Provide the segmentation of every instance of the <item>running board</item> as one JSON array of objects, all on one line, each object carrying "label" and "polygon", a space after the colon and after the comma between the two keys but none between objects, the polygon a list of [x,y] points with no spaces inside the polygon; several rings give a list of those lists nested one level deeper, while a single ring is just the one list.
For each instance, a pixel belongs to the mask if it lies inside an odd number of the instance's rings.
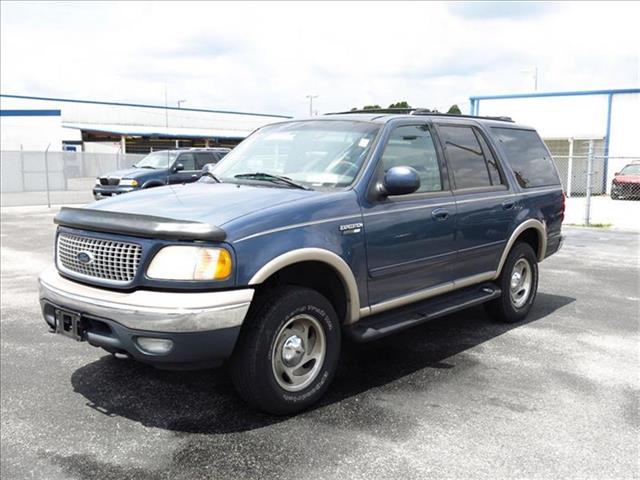
[{"label": "running board", "polygon": [[344,333],[352,339],[358,342],[368,342],[420,324],[430,320],[498,298],[501,294],[501,290],[494,283],[488,282],[462,289],[400,308],[368,317],[361,320],[352,325],[344,327]]}]

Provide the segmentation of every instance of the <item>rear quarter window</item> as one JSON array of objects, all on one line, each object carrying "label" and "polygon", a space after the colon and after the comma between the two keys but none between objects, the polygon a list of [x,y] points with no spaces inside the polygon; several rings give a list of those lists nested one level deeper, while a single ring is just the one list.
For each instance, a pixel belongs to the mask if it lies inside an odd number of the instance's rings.
[{"label": "rear quarter window", "polygon": [[560,181],[553,161],[544,144],[536,132],[532,130],[501,128],[492,127],[492,130],[504,153],[506,161],[514,173],[520,186],[526,188],[559,185]]}]

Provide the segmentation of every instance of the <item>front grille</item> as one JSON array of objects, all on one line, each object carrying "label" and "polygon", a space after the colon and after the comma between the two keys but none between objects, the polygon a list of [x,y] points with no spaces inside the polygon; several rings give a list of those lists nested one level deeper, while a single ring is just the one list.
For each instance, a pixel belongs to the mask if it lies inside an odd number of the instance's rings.
[{"label": "front grille", "polygon": [[113,178],[101,177],[100,180],[100,184],[104,186],[115,186],[119,185],[120,179],[118,178]]},{"label": "front grille", "polygon": [[65,233],[59,233],[57,244],[57,256],[58,268],[64,272],[108,281],[114,283],[129,283],[134,279],[139,265],[142,251],[141,246],[136,244],[82,236]]}]

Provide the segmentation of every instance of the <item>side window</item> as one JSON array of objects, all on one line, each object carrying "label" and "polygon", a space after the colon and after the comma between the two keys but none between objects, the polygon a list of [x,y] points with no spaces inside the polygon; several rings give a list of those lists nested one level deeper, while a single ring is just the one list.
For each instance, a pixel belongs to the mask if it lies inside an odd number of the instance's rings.
[{"label": "side window", "polygon": [[442,190],[440,170],[432,137],[428,127],[425,125],[399,126],[390,135],[381,160],[385,172],[393,166],[411,166],[418,172],[421,182],[420,187],[416,192],[430,192]]},{"label": "side window", "polygon": [[552,159],[542,141],[536,132],[532,130],[501,128],[492,128],[503,149],[507,162],[513,171],[520,186],[524,188],[559,185],[560,181]]},{"label": "side window", "polygon": [[215,163],[218,161],[212,153],[203,152],[195,153],[196,159],[196,166],[199,171],[207,164],[211,163]]},{"label": "side window", "polygon": [[484,154],[492,185],[498,185],[506,183],[503,180],[498,167],[497,162],[488,145],[483,135],[479,132],[475,131],[477,137],[481,145]]},{"label": "side window", "polygon": [[[480,141],[484,142],[484,138],[480,140],[471,126],[439,126],[445,148],[445,152],[449,166],[453,173],[456,189],[461,189],[481,187],[486,187],[501,183],[500,176],[495,160],[492,156],[486,159]],[[485,142],[485,150],[490,154]]]},{"label": "side window", "polygon": [[192,171],[197,170],[194,155],[193,153],[185,153],[181,155],[180,155],[177,161],[179,163],[180,163],[184,166],[184,170],[187,171]]}]

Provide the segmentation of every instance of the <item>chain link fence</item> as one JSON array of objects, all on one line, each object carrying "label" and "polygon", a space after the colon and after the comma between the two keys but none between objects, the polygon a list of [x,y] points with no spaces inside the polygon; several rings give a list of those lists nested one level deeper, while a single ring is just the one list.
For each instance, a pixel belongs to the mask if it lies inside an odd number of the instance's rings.
[{"label": "chain link fence", "polygon": [[579,225],[613,227],[640,231],[640,178],[640,157],[628,156],[605,156],[599,152],[594,142],[590,141],[586,154],[574,155],[553,155],[567,199],[565,223]]},{"label": "chain link fence", "polygon": [[[620,156],[604,157],[597,142],[589,142],[574,155],[553,155],[567,197],[565,223],[581,225],[601,225],[627,229],[640,230],[640,157]],[[92,188],[97,176],[130,167],[145,155],[69,152],[1,151],[0,155],[1,207],[39,205],[82,204],[93,201]]]},{"label": "chain link fence", "polygon": [[3,207],[10,206],[45,205],[75,203],[87,203],[93,200],[92,188],[98,175],[130,167],[145,155],[72,152],[1,151],[0,156],[1,202]]}]

